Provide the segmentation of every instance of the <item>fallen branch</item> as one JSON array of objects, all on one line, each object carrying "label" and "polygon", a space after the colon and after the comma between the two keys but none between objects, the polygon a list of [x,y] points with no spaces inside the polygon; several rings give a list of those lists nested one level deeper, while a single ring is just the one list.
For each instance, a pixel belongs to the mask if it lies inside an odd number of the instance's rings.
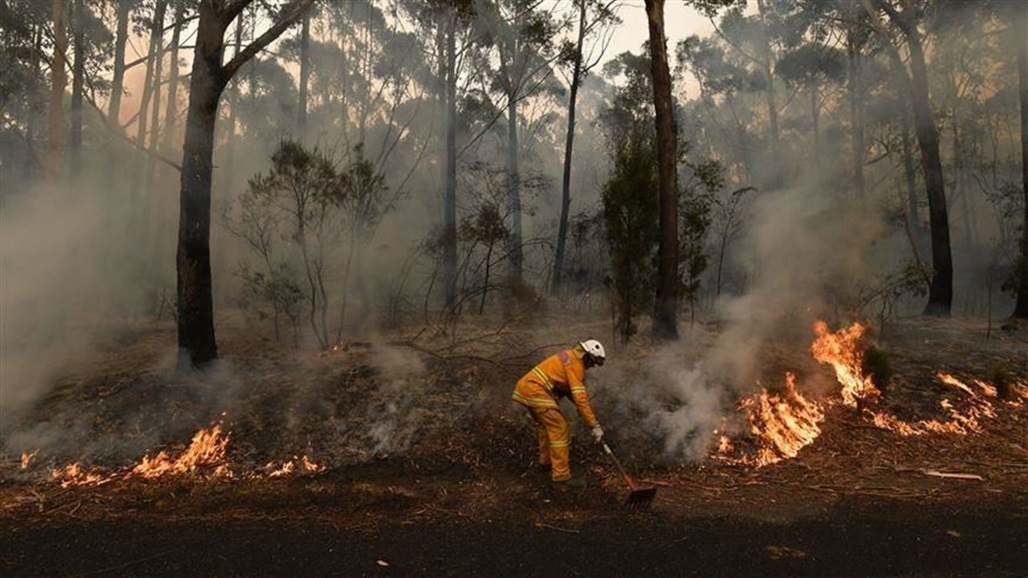
[{"label": "fallen branch", "polygon": [[536,522],[536,527],[540,528],[544,528],[567,533],[578,534],[581,532],[576,529],[568,529],[555,526],[540,522]]},{"label": "fallen branch", "polygon": [[983,481],[986,479],[981,476],[976,474],[954,473],[942,472],[935,470],[923,470],[922,473],[929,476],[950,479],[955,479],[972,480]]}]

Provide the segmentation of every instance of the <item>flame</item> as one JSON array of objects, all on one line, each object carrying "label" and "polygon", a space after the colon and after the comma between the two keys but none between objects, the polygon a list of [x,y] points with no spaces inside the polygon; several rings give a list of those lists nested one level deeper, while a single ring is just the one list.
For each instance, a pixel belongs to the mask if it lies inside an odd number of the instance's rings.
[{"label": "flame", "polygon": [[111,481],[117,477],[116,475],[104,474],[97,471],[89,470],[85,469],[80,463],[76,462],[61,468],[54,469],[51,474],[52,479],[59,482],[62,487],[80,486],[83,485],[95,486],[105,484]]},{"label": "flame", "polygon": [[[208,428],[201,428],[192,438],[190,445],[177,456],[164,450],[151,457],[148,453],[137,464],[121,471],[107,472],[97,469],[88,469],[77,462],[51,471],[51,479],[58,482],[64,487],[88,485],[93,486],[107,483],[117,479],[126,480],[137,479],[152,480],[175,476],[201,477],[207,479],[233,479],[240,477],[249,479],[274,478],[295,474],[307,474],[322,471],[326,467],[312,461],[307,455],[285,462],[278,466],[273,462],[265,466],[266,474],[252,472],[237,474],[227,456],[227,447],[231,436],[223,430],[220,422]],[[23,465],[27,461],[23,454]]]},{"label": "flame", "polygon": [[38,454],[39,450],[37,450],[30,453],[28,452],[23,452],[20,459],[20,466],[23,471],[28,468],[35,457]]},{"label": "flame", "polygon": [[871,377],[863,374],[863,354],[858,345],[866,330],[861,324],[855,323],[848,328],[842,329],[835,333],[830,333],[826,322],[819,320],[814,324],[814,331],[817,337],[810,347],[813,358],[822,364],[829,364],[835,369],[836,377],[842,388],[840,392],[843,404],[850,407],[856,407],[858,400],[875,400],[880,396],[880,392],[875,386]]},{"label": "flame", "polygon": [[152,458],[146,456],[130,471],[129,475],[138,475],[144,478],[151,479],[168,475],[177,475],[195,472],[204,467],[213,468],[213,477],[231,477],[232,473],[226,465],[226,449],[229,439],[227,434],[222,436],[221,424],[216,424],[210,430],[202,429],[195,434],[189,447],[178,458],[172,459],[164,450]]},{"label": "flame", "polygon": [[[826,408],[838,404],[851,408],[860,408],[862,417],[877,427],[904,436],[917,436],[931,434],[955,434],[966,435],[983,431],[983,423],[998,416],[992,400],[999,400],[997,388],[980,380],[973,380],[974,388],[952,375],[940,372],[935,375],[941,383],[954,389],[959,396],[957,400],[943,399],[939,405],[950,419],[944,421],[932,420],[904,421],[880,408],[881,392],[863,369],[864,356],[861,341],[867,330],[858,322],[832,333],[824,321],[818,320],[812,327],[816,336],[809,349],[814,359],[833,368],[840,387],[838,398],[830,398],[821,402],[809,400],[796,390],[794,374],[786,373],[785,391],[780,395],[772,395],[765,389],[741,401],[737,407],[745,413],[749,426],[748,432],[757,446],[756,452],[734,458],[735,446],[731,438],[716,429],[717,447],[713,456],[724,462],[740,465],[763,466],[796,456],[800,449],[812,443],[819,435]],[[1028,388],[1018,383],[1010,386],[1017,399],[1005,402],[1018,408],[1028,399]]]},{"label": "flame", "polygon": [[294,459],[283,463],[278,467],[275,466],[274,462],[270,462],[265,466],[265,470],[270,470],[266,477],[273,478],[289,475],[297,471],[304,473],[313,473],[321,471],[325,469],[325,467],[310,460],[305,454],[300,458],[294,457]]},{"label": "flame", "polygon": [[750,435],[757,445],[756,453],[736,458],[730,456],[734,446],[726,436],[721,435],[719,442],[719,458],[726,462],[742,465],[765,466],[796,456],[801,449],[814,441],[821,433],[820,424],[824,419],[824,410],[820,403],[807,399],[796,388],[794,373],[786,373],[785,389],[781,395],[771,394],[765,389],[741,401],[738,407],[747,414]]}]

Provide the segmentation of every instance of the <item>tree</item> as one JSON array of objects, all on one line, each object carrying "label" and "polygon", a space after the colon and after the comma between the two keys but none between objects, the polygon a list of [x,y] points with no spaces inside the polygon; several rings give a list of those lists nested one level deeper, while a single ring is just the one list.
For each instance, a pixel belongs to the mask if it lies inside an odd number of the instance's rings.
[{"label": "tree", "polygon": [[209,0],[200,3],[190,87],[181,175],[180,211],[177,256],[177,326],[180,367],[188,363],[194,366],[203,366],[218,357],[214,328],[210,249],[211,193],[213,166],[214,133],[218,104],[225,87],[242,65],[276,39],[310,7],[314,0],[291,0],[272,16],[270,27],[228,62],[222,63],[225,44],[225,33],[230,23],[254,0]]},{"label": "tree", "polygon": [[128,27],[131,10],[137,0],[117,0],[115,40],[111,96],[108,106],[108,120],[114,126],[120,126],[120,109],[123,90],[124,75],[126,70],[125,54],[128,35]]},{"label": "tree", "polygon": [[300,71],[299,76],[299,100],[297,110],[297,134],[301,141],[306,138],[307,126],[308,98],[310,75],[310,35],[311,11],[309,10],[303,15],[299,44]]},{"label": "tree", "polygon": [[1017,297],[1013,314],[1013,318],[1028,319],[1028,45],[1025,41],[1028,36],[1028,10],[1014,8],[1015,4],[1010,3],[1013,20],[1011,27],[1014,36],[1014,42],[1018,47],[1016,56],[1018,75],[1018,89],[1020,109],[1020,131],[1022,186],[1024,218],[1022,226],[1017,287]]},{"label": "tree", "polygon": [[681,297],[690,305],[690,320],[695,322],[696,300],[701,288],[701,276],[709,265],[709,257],[706,252],[707,238],[712,222],[712,210],[715,203],[716,195],[724,186],[724,169],[720,162],[712,159],[697,163],[687,163],[688,177],[684,183],[680,198],[681,207],[679,211],[681,236],[679,252],[682,263],[683,275],[681,289]]},{"label": "tree", "polygon": [[598,29],[613,30],[613,26],[621,22],[614,13],[616,0],[604,3],[587,0],[577,0],[579,15],[577,40],[574,45],[565,45],[563,52],[565,61],[571,60],[572,73],[569,82],[568,114],[564,153],[564,164],[562,178],[561,212],[558,227],[555,255],[552,273],[551,294],[558,295],[561,291],[571,196],[570,192],[573,147],[575,134],[577,96],[582,82],[589,73],[600,61],[605,53],[610,36],[606,35],[601,39],[598,48],[588,55],[584,53],[585,40],[590,34]]},{"label": "tree", "polygon": [[523,250],[521,180],[519,130],[519,103],[541,91],[553,73],[552,64],[560,54],[554,49],[553,38],[564,25],[553,20],[552,15],[544,9],[543,0],[498,0],[492,2],[489,10],[483,10],[480,15],[485,34],[492,42],[496,50],[498,61],[494,82],[505,97],[505,106],[507,113],[507,168],[508,210],[511,220],[510,257],[508,261],[508,278],[515,282],[521,282],[523,269]]},{"label": "tree", "polygon": [[67,43],[65,13],[65,4],[63,0],[52,0],[52,15],[54,42],[53,55],[51,61],[51,86],[48,116],[48,137],[47,178],[51,186],[56,185],[61,167],[63,142],[63,98],[67,81],[66,74],[66,65]]},{"label": "tree", "polygon": [[[918,24],[918,12],[914,0],[901,0],[902,10],[897,9],[890,0],[863,0],[870,12],[876,10],[884,12],[892,26],[898,30],[909,51],[909,81],[910,95],[928,198],[933,272],[924,314],[935,316],[950,316],[953,294],[953,269],[947,204],[940,152],[939,133],[932,115],[923,43]],[[874,20],[875,28],[886,40],[892,42],[884,24]]]},{"label": "tree", "polygon": [[814,169],[821,172],[821,145],[819,125],[819,119],[822,106],[820,88],[825,82],[839,82],[844,76],[844,67],[843,54],[837,49],[813,42],[804,44],[782,56],[776,67],[776,72],[788,83],[805,88],[809,91],[811,124],[813,136],[811,149]]},{"label": "tree", "polygon": [[671,92],[671,81],[664,28],[664,0],[646,0],[645,5],[648,19],[650,59],[656,122],[656,134],[658,165],[660,240],[658,252],[656,293],[653,316],[653,331],[656,336],[666,338],[677,338],[679,279],[678,269],[679,259],[677,181],[677,136]]}]

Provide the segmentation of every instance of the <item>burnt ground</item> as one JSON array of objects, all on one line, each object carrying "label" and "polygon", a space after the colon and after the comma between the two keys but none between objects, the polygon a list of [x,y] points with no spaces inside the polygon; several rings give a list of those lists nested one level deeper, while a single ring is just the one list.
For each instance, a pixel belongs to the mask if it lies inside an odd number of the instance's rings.
[{"label": "burnt ground", "polygon": [[[733,466],[713,460],[685,461],[661,457],[660,440],[620,423],[609,436],[629,469],[660,488],[650,509],[623,508],[624,486],[596,449],[581,441],[573,448],[573,467],[589,487],[568,492],[556,491],[531,464],[532,433],[506,399],[514,380],[558,339],[537,335],[532,343],[514,331],[476,334],[473,338],[349,344],[327,355],[305,354],[242,331],[220,332],[225,365],[209,375],[176,374],[164,347],[174,341],[173,327],[126,325],[96,336],[102,350],[60,372],[54,388],[15,423],[5,424],[0,484],[0,576],[414,576],[1025,576],[1028,557],[1028,406],[996,401],[996,414],[975,432],[904,437],[875,427],[857,410],[830,406],[819,437],[794,458],[760,468]],[[941,419],[939,400],[960,400],[932,376],[941,370],[961,378],[1028,385],[1028,328],[1001,329],[973,321],[908,320],[873,338],[890,357],[892,372],[880,407],[906,420]],[[188,475],[151,481],[123,477],[99,486],[64,487],[48,478],[50,468],[77,460],[104,473],[123,472],[144,454],[182,451],[194,431],[220,420],[230,435],[227,460],[234,478],[218,478],[212,467],[199,467]],[[305,453],[326,469],[269,480],[263,464]],[[602,393],[593,405],[614,426],[626,410]],[[810,369],[800,353],[770,354],[769,366]],[[40,452],[24,470],[16,458],[36,446]],[[645,344],[622,354],[646,357]]]}]

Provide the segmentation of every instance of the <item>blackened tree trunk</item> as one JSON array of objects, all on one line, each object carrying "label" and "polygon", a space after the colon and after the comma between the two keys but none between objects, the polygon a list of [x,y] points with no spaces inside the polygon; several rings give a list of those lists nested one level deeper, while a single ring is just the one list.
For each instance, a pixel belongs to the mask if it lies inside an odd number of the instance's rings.
[{"label": "blackened tree trunk", "polygon": [[575,129],[577,96],[582,74],[584,38],[585,34],[587,7],[586,0],[579,0],[579,20],[574,62],[570,87],[568,110],[568,120],[564,156],[564,163],[562,179],[562,193],[561,210],[553,269],[552,273],[551,294],[555,296],[560,294],[562,286],[562,279],[570,206],[570,185]]},{"label": "blackened tree trunk", "polygon": [[456,52],[457,16],[455,12],[445,15],[447,21],[442,59],[443,67],[438,77],[444,84],[445,159],[443,168],[444,172],[444,240],[443,253],[445,302],[448,309],[456,304],[458,275],[457,266],[458,257],[457,246],[456,178],[457,167],[456,133],[457,113],[456,93],[457,87]]},{"label": "blackened tree trunk", "polygon": [[910,53],[912,88],[912,104],[914,113],[915,129],[920,148],[929,204],[929,223],[932,251],[933,276],[929,289],[929,299],[923,314],[938,316],[950,316],[953,294],[953,269],[947,203],[940,153],[939,134],[931,114],[925,59],[917,27],[910,26],[906,31]]},{"label": "blackened tree trunk", "polygon": [[1025,41],[1028,36],[1028,14],[1021,10],[1014,9],[1016,39],[1018,47],[1017,58],[1021,128],[1023,201],[1024,217],[1020,249],[1020,273],[1017,285],[1017,296],[1014,310],[1012,317],[1020,319],[1028,319],[1028,45]]},{"label": "blackened tree trunk", "polygon": [[900,12],[886,0],[873,0],[874,6],[885,12],[904,37],[909,51],[910,81],[909,87],[914,120],[914,127],[920,149],[929,207],[929,229],[931,240],[933,274],[929,287],[928,301],[923,314],[935,316],[947,316],[951,314],[953,291],[953,269],[948,214],[940,152],[939,133],[932,117],[923,47],[912,3],[905,2],[905,11]]},{"label": "blackened tree trunk", "polygon": [[910,135],[909,120],[905,120],[902,126],[901,143],[902,156],[907,197],[907,222],[909,233],[914,244],[913,248],[916,257],[924,235],[919,214],[916,184],[916,170],[914,162],[914,153]]},{"label": "blackened tree trunk", "polygon": [[199,6],[199,16],[191,77],[181,175],[180,213],[177,254],[177,326],[180,366],[203,366],[218,357],[213,320],[213,304],[210,249],[211,193],[215,124],[220,96],[228,82],[241,66],[278,37],[309,8],[314,0],[292,0],[281,10],[270,28],[227,63],[223,65],[224,35],[228,26],[251,1],[202,1]]},{"label": "blackened tree trunk", "polygon": [[83,0],[74,0],[73,9],[73,46],[75,57],[72,70],[73,74],[70,116],[69,155],[69,168],[71,176],[75,178],[81,172],[81,162],[83,127],[83,94],[84,86],[85,56],[84,13]]},{"label": "blackened tree trunk", "polygon": [[649,39],[656,122],[658,158],[659,217],[660,237],[658,252],[657,283],[653,319],[653,332],[655,336],[666,338],[677,338],[678,297],[679,289],[678,267],[677,194],[677,133],[672,102],[671,85],[664,28],[664,0],[646,0],[645,5],[648,18]]},{"label": "blackened tree trunk", "polygon": [[508,265],[508,279],[513,282],[518,282],[522,279],[523,267],[523,249],[522,220],[520,186],[519,146],[518,123],[518,103],[516,94],[509,93],[508,116],[507,171],[507,179],[508,211],[511,216],[511,226],[510,247]]}]

